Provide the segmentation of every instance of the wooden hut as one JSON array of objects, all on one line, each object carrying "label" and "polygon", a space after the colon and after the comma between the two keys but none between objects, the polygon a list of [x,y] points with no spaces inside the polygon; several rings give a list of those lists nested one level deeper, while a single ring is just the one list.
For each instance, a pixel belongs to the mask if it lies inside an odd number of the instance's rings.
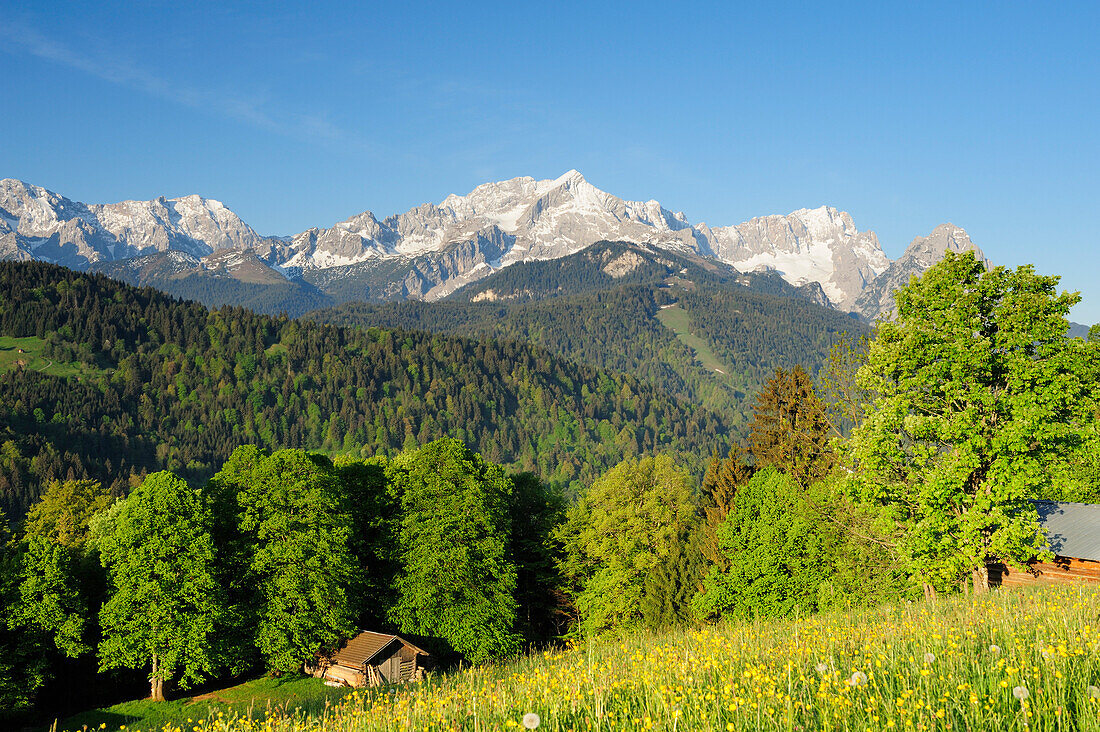
[{"label": "wooden hut", "polygon": [[313,667],[307,667],[306,671],[331,683],[340,684],[357,688],[392,683],[401,683],[420,680],[425,669],[430,668],[433,660],[429,653],[397,635],[363,631],[343,644],[335,653],[319,657]]},{"label": "wooden hut", "polygon": [[1010,568],[1003,564],[990,565],[990,584],[1007,586],[1086,582],[1100,582],[1100,505],[1050,501],[1035,501],[1040,521],[1055,556],[1052,562],[1032,562],[1022,571]]}]

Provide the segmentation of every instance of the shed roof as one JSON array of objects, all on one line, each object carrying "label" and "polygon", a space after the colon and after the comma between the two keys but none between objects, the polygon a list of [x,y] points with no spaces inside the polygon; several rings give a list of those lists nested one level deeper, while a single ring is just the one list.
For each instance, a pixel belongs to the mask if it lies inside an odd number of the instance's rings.
[{"label": "shed roof", "polygon": [[347,641],[332,657],[333,662],[345,666],[358,668],[367,664],[395,641],[410,647],[419,652],[428,655],[422,649],[396,635],[379,633],[368,631],[363,631]]},{"label": "shed roof", "polygon": [[1035,501],[1040,521],[1046,533],[1054,555],[1073,558],[1100,561],[1100,505],[1050,501]]}]

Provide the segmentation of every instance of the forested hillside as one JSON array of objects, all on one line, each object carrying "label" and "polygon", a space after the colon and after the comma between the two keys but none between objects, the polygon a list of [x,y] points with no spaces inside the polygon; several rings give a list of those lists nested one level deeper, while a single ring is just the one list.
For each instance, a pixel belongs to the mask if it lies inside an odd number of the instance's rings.
[{"label": "forested hillside", "polygon": [[260,315],[234,307],[214,311],[157,292],[47,264],[0,262],[0,335],[41,338],[43,356],[53,362],[85,364],[81,377],[63,378],[16,365],[0,377],[0,503],[10,517],[19,517],[49,479],[91,476],[121,492],[140,474],[167,467],[193,480],[209,476],[237,444],[317,449],[360,454],[389,453],[446,435],[456,437],[496,462],[531,471],[554,483],[586,482],[626,456],[661,451],[683,452],[694,465],[728,440],[729,429],[722,418],[632,376],[610,373],[555,357],[540,347],[516,342],[465,338],[377,328],[362,330]]},{"label": "forested hillside", "polygon": [[[861,336],[869,331],[864,323],[795,295],[795,289],[783,282],[778,295],[759,291],[776,285],[768,275],[743,276],[728,267],[706,266],[662,251],[658,256],[633,245],[600,244],[582,253],[550,263],[517,264],[456,295],[452,300],[434,303],[412,302],[381,304],[352,303],[310,314],[309,318],[342,325],[413,328],[427,331],[530,342],[559,355],[595,368],[625,372],[718,413],[740,434],[748,420],[751,398],[775,369],[801,365],[813,372],[825,361],[831,347],[845,334]],[[662,308],[676,305],[686,312],[687,329],[721,360],[720,372],[698,356],[697,350],[657,318]],[[628,273],[613,265],[634,267]]]},{"label": "forested hillside", "polygon": [[[275,277],[256,277],[254,272],[237,273],[227,269],[208,271],[196,266],[192,269],[184,269],[197,260],[190,260],[182,267],[174,261],[177,252],[164,252],[129,260],[99,263],[89,269],[135,286],[151,286],[161,291],[184,299],[195,300],[209,307],[218,307],[227,304],[247,308],[256,312],[295,317],[311,310],[331,304],[332,299],[303,280],[287,280],[270,269],[265,270]],[[252,258],[253,269],[265,267]]]}]

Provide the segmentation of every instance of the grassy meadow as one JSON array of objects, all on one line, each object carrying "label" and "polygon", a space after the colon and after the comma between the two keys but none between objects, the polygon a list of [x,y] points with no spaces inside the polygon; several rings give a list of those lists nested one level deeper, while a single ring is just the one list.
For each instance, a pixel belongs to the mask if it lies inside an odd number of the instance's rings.
[{"label": "grassy meadow", "polygon": [[43,352],[47,344],[46,340],[34,337],[22,337],[0,336],[0,372],[8,371],[18,366],[51,375],[68,378],[93,376],[102,372],[80,363],[58,362],[45,357]]},{"label": "grassy meadow", "polygon": [[722,363],[704,339],[693,332],[687,311],[678,305],[660,309],[656,317],[665,326],[672,330],[679,340],[685,345],[692,349],[699,363],[706,369],[724,374],[732,373],[731,368]]},{"label": "grassy meadow", "polygon": [[[641,634],[599,639],[576,648],[529,655],[511,663],[471,668],[411,685],[333,695],[329,708],[290,712],[291,704],[272,703],[272,714],[255,694],[249,711],[214,700],[177,704],[173,715],[143,726],[138,716],[128,722],[119,708],[86,714],[77,721],[90,727],[168,728],[191,732],[430,729],[447,730],[521,729],[524,714],[540,715],[540,730],[940,730],[1100,730],[1100,587],[1083,586],[999,590],[980,597],[943,599],[898,607],[825,614],[802,619],[733,623],[656,635]],[[313,679],[302,679],[297,684],[326,689]]]}]

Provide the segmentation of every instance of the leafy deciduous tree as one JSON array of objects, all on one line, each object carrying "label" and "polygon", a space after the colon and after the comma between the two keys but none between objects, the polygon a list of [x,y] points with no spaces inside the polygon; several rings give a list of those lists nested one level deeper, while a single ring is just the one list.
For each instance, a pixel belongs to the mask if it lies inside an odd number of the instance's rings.
[{"label": "leafy deciduous tree", "polygon": [[19,587],[19,600],[12,608],[8,621],[37,629],[51,637],[56,648],[65,655],[75,658],[91,650],[89,634],[93,614],[100,604],[104,581],[97,557],[89,541],[89,524],[93,516],[107,507],[111,499],[98,482],[89,480],[52,481],[39,501],[30,510],[26,521]]},{"label": "leafy deciduous tree", "polygon": [[987,561],[996,558],[1013,564],[1048,554],[1031,499],[1046,494],[1053,467],[1081,442],[1084,427],[1092,418],[1089,394],[1095,383],[1095,355],[1082,340],[1066,338],[1069,310],[1080,296],[1055,291],[1058,278],[1036,275],[1032,266],[988,271],[970,252],[946,258],[897,293],[898,319],[880,324],[865,365],[859,371],[859,383],[877,395],[864,421],[853,433],[848,450],[860,486],[892,511],[903,535],[901,546],[913,569],[935,587],[953,586],[971,574],[978,591],[987,587]]},{"label": "leafy deciduous tree", "polygon": [[772,466],[758,472],[736,495],[734,508],[718,531],[719,547],[726,559],[724,568],[714,565],[704,583],[704,591],[695,598],[697,613],[706,617],[768,618],[789,615],[796,609],[813,610],[816,606],[818,588],[829,574],[831,556],[839,540],[836,529],[824,522],[811,505],[803,499],[804,489]]},{"label": "leafy deciduous tree", "polygon": [[164,700],[164,684],[179,672],[183,688],[214,670],[213,653],[215,622],[220,612],[219,593],[213,570],[214,548],[209,532],[210,514],[200,494],[168,471],[150,474],[119,506],[99,541],[102,561],[108,571],[110,596],[99,611],[103,635],[99,648],[101,669],[150,667],[151,699]]},{"label": "leafy deciduous tree", "polygon": [[[586,633],[597,633],[609,628],[638,626],[643,623],[642,605],[645,598],[647,575],[669,560],[685,541],[697,517],[698,503],[689,475],[665,455],[623,461],[596,481],[569,513],[569,517],[558,533],[564,545],[565,556],[561,564],[563,575],[575,585],[572,590],[579,619],[579,629]],[[651,597],[650,602],[662,606],[663,600]],[[675,585],[664,584],[666,590],[677,591]]]},{"label": "leafy deciduous tree", "polygon": [[404,632],[439,637],[473,663],[517,652],[521,641],[514,629],[517,618],[516,590],[517,570],[508,556],[512,484],[499,465],[489,463],[455,439],[443,438],[395,458],[386,472],[402,510],[398,539],[400,570],[396,580],[397,599],[390,616]]},{"label": "leafy deciduous tree", "polygon": [[358,566],[349,547],[351,536],[351,521],[339,481],[328,459],[294,449],[280,450],[259,461],[259,453],[242,456],[242,466],[251,465],[248,486],[237,496],[241,507],[241,529],[251,545],[252,552],[248,576],[256,590],[255,609],[257,621],[256,643],[270,671],[277,673],[295,672],[319,651],[333,648],[354,630],[353,586],[368,568]]}]

